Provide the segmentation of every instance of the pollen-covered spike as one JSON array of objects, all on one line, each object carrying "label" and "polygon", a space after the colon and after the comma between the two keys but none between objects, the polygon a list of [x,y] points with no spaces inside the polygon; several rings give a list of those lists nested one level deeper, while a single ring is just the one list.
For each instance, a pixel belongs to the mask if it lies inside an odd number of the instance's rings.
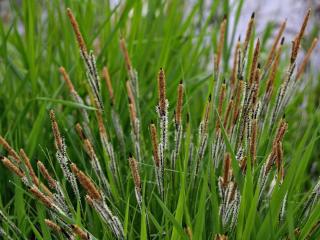
[{"label": "pollen-covered spike", "polygon": [[114,94],[112,85],[110,76],[108,68],[105,66],[102,71],[102,75],[106,82],[107,89],[109,93],[109,97],[111,101],[111,103],[113,106],[115,102],[114,98]]},{"label": "pollen-covered spike", "polygon": [[282,120],[280,121],[276,136],[274,140],[274,145],[279,142],[282,141],[284,135],[288,127],[288,125],[284,119],[280,119]]},{"label": "pollen-covered spike", "polygon": [[244,58],[245,57],[248,47],[250,41],[251,35],[254,25],[255,19],[254,21],[255,17],[255,13],[253,12],[249,21],[246,32],[245,39],[243,47]]},{"label": "pollen-covered spike", "polygon": [[181,81],[178,86],[178,95],[176,107],[175,114],[175,121],[176,125],[180,125],[181,123],[182,116],[181,116],[182,114],[182,110],[183,96],[184,87],[183,86],[182,81]]},{"label": "pollen-covered spike", "polygon": [[[224,102],[226,91],[226,84],[223,83],[221,86],[219,99],[218,106],[218,112],[220,118],[222,115],[223,102]],[[217,115],[216,126],[216,131],[218,131],[220,127],[218,116]]]},{"label": "pollen-covered spike", "polygon": [[39,180],[35,173],[33,168],[30,162],[30,160],[26,154],[23,149],[20,149],[20,155],[24,163],[28,170],[30,176],[35,185],[39,186]]},{"label": "pollen-covered spike", "polygon": [[281,52],[281,47],[280,47],[277,52],[275,59],[271,67],[271,69],[268,78],[267,82],[266,93],[268,97],[269,99],[269,97],[272,93],[274,86],[274,82],[276,75],[279,64]]},{"label": "pollen-covered spike", "polygon": [[92,199],[98,200],[102,200],[102,197],[100,193],[93,182],[92,181],[85,173],[78,169],[76,165],[73,162],[71,165],[71,169],[72,171],[77,177],[79,181],[82,186],[88,193]]},{"label": "pollen-covered spike", "polygon": [[252,126],[251,125],[252,130],[251,131],[250,146],[250,150],[252,166],[254,166],[256,162],[257,148],[257,127],[258,129],[257,123],[257,119],[253,119]]},{"label": "pollen-covered spike", "polygon": [[139,173],[137,161],[131,156],[130,158],[129,156],[129,163],[130,167],[134,182],[136,188],[140,191],[141,191],[141,181]]},{"label": "pollen-covered spike", "polygon": [[159,107],[159,112],[161,116],[167,115],[166,114],[166,104],[167,106],[166,99],[166,83],[164,70],[161,67],[160,70],[158,74],[158,83]]},{"label": "pollen-covered spike", "polygon": [[53,200],[49,197],[45,195],[34,185],[35,186],[32,186],[29,190],[35,197],[47,207],[49,208],[53,208],[54,202],[53,204]]},{"label": "pollen-covered spike", "polygon": [[276,161],[275,159],[277,170],[278,179],[281,183],[283,179],[283,154],[282,143],[281,140],[278,144],[277,142],[276,151]]},{"label": "pollen-covered spike", "polygon": [[70,92],[74,92],[75,90],[73,85],[71,81],[69,76],[64,67],[61,66],[59,69],[60,72],[70,91]]},{"label": "pollen-covered spike", "polygon": [[295,38],[293,42],[293,46],[291,56],[291,64],[293,64],[294,63],[296,59],[300,48],[300,44],[306,28],[308,21],[310,17],[311,11],[311,9],[309,9],[304,18],[301,28],[299,32]]},{"label": "pollen-covered spike", "polygon": [[125,61],[127,70],[130,71],[131,71],[132,67],[131,61],[126,45],[125,41],[122,37],[120,40],[120,46],[122,53],[124,56]]},{"label": "pollen-covered spike", "polygon": [[230,81],[232,87],[234,87],[236,82],[237,77],[237,73],[238,69],[240,66],[238,66],[238,58],[240,46],[240,40],[238,40],[238,41],[235,48],[233,56],[233,64],[231,76]]},{"label": "pollen-covered spike", "polygon": [[53,110],[50,110],[50,117],[52,125],[52,129],[54,136],[55,140],[55,144],[57,149],[58,150],[62,152],[64,148],[63,146],[63,142],[59,129],[55,116],[55,114]]},{"label": "pollen-covered spike", "polygon": [[61,233],[62,231],[61,227],[52,221],[48,219],[45,219],[45,224],[51,229],[55,232],[57,233]]},{"label": "pollen-covered spike", "polygon": [[136,122],[137,116],[135,108],[134,109],[134,104],[130,103],[129,105],[129,109],[131,122],[132,127],[135,134],[138,134],[136,127]]},{"label": "pollen-covered spike", "polygon": [[98,111],[96,111],[96,114],[98,123],[98,127],[100,135],[104,136],[105,138],[109,138],[108,137],[104,123],[103,118],[102,112]]},{"label": "pollen-covered spike", "polygon": [[250,87],[253,83],[255,79],[255,72],[258,65],[258,60],[260,52],[260,41],[258,37],[258,40],[257,40],[254,52],[251,68],[249,81],[249,85]]},{"label": "pollen-covered spike", "polygon": [[21,161],[19,156],[15,151],[9,144],[1,135],[0,137],[0,145],[4,146],[3,147],[14,160],[15,162],[19,164]]},{"label": "pollen-covered spike", "polygon": [[77,123],[75,127],[76,129],[76,131],[78,135],[81,139],[82,140],[86,139],[86,137],[82,127],[81,127],[80,123]]},{"label": "pollen-covered spike", "polygon": [[224,19],[220,25],[219,38],[219,40],[217,50],[215,65],[215,71],[218,72],[219,72],[219,69],[222,55],[224,44],[226,29],[227,24],[227,20],[225,17]]},{"label": "pollen-covered spike", "polygon": [[88,54],[85,42],[79,28],[79,26],[70,8],[67,8],[67,14],[71,23],[76,36],[79,47],[81,51],[84,55],[86,55]]},{"label": "pollen-covered spike", "polygon": [[25,176],[24,172],[20,169],[7,158],[5,157],[3,157],[2,160],[3,163],[8,169],[19,177],[21,178],[25,177]]},{"label": "pollen-covered spike", "polygon": [[233,124],[235,125],[238,120],[238,119],[240,108],[239,104],[240,106],[241,96],[243,91],[244,83],[241,79],[239,82],[238,80],[238,83],[236,91],[236,95],[234,107],[233,116]]},{"label": "pollen-covered spike", "polygon": [[229,181],[230,175],[231,162],[231,158],[229,153],[227,153],[225,154],[224,163],[224,168],[223,179],[223,183],[224,187],[226,187]]},{"label": "pollen-covered spike", "polygon": [[227,109],[225,114],[224,123],[224,127],[226,130],[229,120],[229,119],[231,115],[231,110],[233,106],[234,101],[232,100],[234,99],[231,99],[228,104]]},{"label": "pollen-covered spike", "polygon": [[135,109],[135,99],[133,93],[131,84],[129,80],[127,81],[126,82],[126,86],[128,97],[129,103],[133,104]]},{"label": "pollen-covered spike", "polygon": [[150,130],[151,138],[153,149],[153,153],[155,164],[158,168],[160,166],[160,162],[158,148],[158,142],[157,131],[155,125],[152,123],[150,126]]},{"label": "pollen-covered spike", "polygon": [[47,181],[49,184],[49,185],[52,189],[56,188],[57,184],[55,180],[54,180],[50,174],[47,169],[41,161],[38,161],[37,164],[39,170],[43,176]]},{"label": "pollen-covered spike", "polygon": [[71,228],[74,234],[82,240],[90,240],[89,235],[89,234],[78,226],[74,224],[73,225],[72,223]]}]

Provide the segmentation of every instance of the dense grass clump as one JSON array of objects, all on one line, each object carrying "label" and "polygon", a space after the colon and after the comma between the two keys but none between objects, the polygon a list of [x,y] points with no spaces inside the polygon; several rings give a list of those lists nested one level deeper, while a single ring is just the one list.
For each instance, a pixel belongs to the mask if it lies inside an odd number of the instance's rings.
[{"label": "dense grass clump", "polygon": [[[307,12],[299,32],[293,40],[289,59],[283,56],[287,50],[283,36],[286,20],[282,23],[268,51],[264,51],[262,40],[255,37],[255,14],[250,17],[245,34],[234,45],[230,71],[228,71],[228,50],[227,45],[228,18],[224,17],[219,25],[214,52],[213,73],[203,79],[206,87],[199,98],[193,97],[191,93],[195,87],[181,75],[175,85],[168,83],[166,66],[160,66],[153,74],[151,83],[142,79],[128,50],[125,34],[117,42],[124,61],[127,81],[120,83],[115,81],[114,74],[95,57],[94,51],[89,50],[87,42],[82,33],[85,26],[79,24],[71,9],[67,7],[66,14],[72,27],[84,68],[86,80],[83,87],[78,91],[78,81],[70,76],[66,66],[60,66],[59,71],[70,100],[55,100],[60,104],[75,108],[75,111],[63,111],[57,106],[50,108],[49,113],[52,131],[47,130],[47,136],[53,136],[53,142],[47,147],[55,150],[46,152],[47,159],[37,160],[36,166],[23,149],[16,151],[5,137],[0,137],[0,144],[5,152],[1,162],[16,176],[16,211],[22,208],[31,227],[22,226],[22,222],[0,210],[1,227],[0,235],[8,239],[28,239],[31,235],[38,239],[251,239],[317,239],[320,235],[320,181],[309,187],[310,181],[305,179],[307,169],[319,132],[315,115],[309,122],[296,147],[290,146],[291,140],[286,140],[288,134],[295,137],[295,130],[291,128],[285,115],[286,109],[299,90],[306,66],[318,40],[314,39],[300,64],[297,58],[311,11]],[[148,94],[157,95],[156,104],[147,102]],[[61,119],[71,119],[63,124]],[[41,98],[46,101],[53,101],[48,98]],[[158,56],[167,53],[158,52]]]}]

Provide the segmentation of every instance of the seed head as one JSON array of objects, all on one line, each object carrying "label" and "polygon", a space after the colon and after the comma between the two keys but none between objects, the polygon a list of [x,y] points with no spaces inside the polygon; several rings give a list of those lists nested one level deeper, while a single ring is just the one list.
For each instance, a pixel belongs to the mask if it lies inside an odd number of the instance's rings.
[{"label": "seed head", "polygon": [[304,18],[301,28],[299,32],[295,38],[292,44],[293,44],[292,49],[291,60],[291,64],[293,64],[294,63],[296,59],[300,48],[300,44],[306,28],[308,21],[310,17],[311,11],[311,9],[309,9]]},{"label": "seed head", "polygon": [[44,195],[35,185],[33,186],[29,189],[32,194],[41,202],[46,206],[46,207],[51,208],[53,207],[53,203],[52,199],[48,196]]},{"label": "seed head", "polygon": [[140,193],[141,189],[141,181],[138,169],[138,165],[136,160],[131,156],[130,158],[129,156],[129,163],[131,171],[134,181],[135,186],[139,191]]},{"label": "seed head", "polygon": [[105,79],[107,88],[109,93],[109,95],[112,105],[114,105],[115,99],[114,101],[114,96],[113,89],[109,73],[108,68],[106,66],[103,68],[102,75],[104,79]]},{"label": "seed head", "polygon": [[8,159],[9,158],[3,157],[2,160],[3,163],[8,169],[19,177],[22,178],[25,176],[24,172]]},{"label": "seed head", "polygon": [[74,92],[75,90],[73,85],[69,77],[69,76],[66,71],[65,68],[61,66],[59,69],[60,73],[61,73],[63,78],[67,85],[70,91],[70,92]]},{"label": "seed head", "polygon": [[125,41],[122,37],[120,40],[120,47],[125,59],[126,67],[129,72],[131,71],[132,67],[131,61],[129,55],[126,45]]},{"label": "seed head", "polygon": [[59,129],[58,125],[56,121],[55,114],[53,110],[50,110],[50,117],[52,125],[52,130],[54,135],[55,141],[55,145],[57,149],[58,150],[62,152],[64,148],[63,146],[63,142]]},{"label": "seed head", "polygon": [[20,159],[19,155],[14,151],[14,150],[2,136],[0,136],[0,145],[2,145],[4,149],[8,151],[8,153],[15,161],[15,162],[19,164],[21,162]]},{"label": "seed head", "polygon": [[215,65],[215,71],[218,73],[221,60],[224,44],[226,28],[227,24],[227,20],[225,17],[220,26],[220,28],[219,39],[216,58]]},{"label": "seed head", "polygon": [[33,168],[30,162],[30,160],[26,154],[23,149],[20,149],[20,155],[22,159],[28,170],[30,176],[32,180],[36,186],[39,186],[39,180],[35,173]]},{"label": "seed head", "polygon": [[251,36],[252,31],[254,26],[255,20],[254,21],[255,17],[255,13],[253,12],[250,19],[248,24],[244,42],[243,49],[244,57],[246,53],[248,48],[249,43]]},{"label": "seed head", "polygon": [[274,41],[268,56],[266,63],[266,68],[269,68],[273,59],[274,59],[277,47],[280,40],[282,41],[283,37],[282,40],[281,38],[286,27],[287,20],[283,21],[277,34]]},{"label": "seed head", "polygon": [[161,67],[158,76],[158,84],[159,102],[159,112],[161,116],[167,115],[166,114],[166,89],[165,74],[163,69]]},{"label": "seed head", "polygon": [[39,170],[43,176],[48,182],[50,187],[53,189],[55,189],[57,185],[56,181],[55,181],[49,173],[47,169],[41,161],[38,161],[37,164]]},{"label": "seed head", "polygon": [[71,169],[72,171],[77,177],[79,181],[82,186],[88,193],[91,198],[97,200],[102,200],[102,197],[100,193],[97,189],[95,185],[89,177],[83,172],[77,168],[77,167],[73,162],[71,165]]},{"label": "seed head", "polygon": [[156,128],[154,124],[151,124],[150,127],[151,138],[153,149],[153,154],[155,163],[158,168],[160,166],[160,162],[158,150],[158,141],[157,132]]},{"label": "seed head", "polygon": [[52,221],[48,219],[45,219],[45,224],[51,229],[55,232],[57,233],[61,233],[61,229],[62,231],[61,227]]},{"label": "seed head", "polygon": [[223,182],[223,186],[226,187],[230,179],[230,175],[231,163],[231,158],[229,153],[227,153],[225,154],[224,163],[224,169]]},{"label": "seed head", "polygon": [[67,8],[67,14],[69,18],[70,22],[72,25],[74,32],[76,36],[79,47],[83,55],[88,55],[86,45],[79,28],[79,26],[70,8]]},{"label": "seed head", "polygon": [[72,223],[71,228],[74,234],[82,240],[90,240],[89,234],[83,230],[78,226],[74,224],[73,225]]},{"label": "seed head", "polygon": [[80,124],[78,123],[77,122],[75,129],[76,127],[76,131],[79,136],[81,139],[82,140],[86,139],[86,137]]}]

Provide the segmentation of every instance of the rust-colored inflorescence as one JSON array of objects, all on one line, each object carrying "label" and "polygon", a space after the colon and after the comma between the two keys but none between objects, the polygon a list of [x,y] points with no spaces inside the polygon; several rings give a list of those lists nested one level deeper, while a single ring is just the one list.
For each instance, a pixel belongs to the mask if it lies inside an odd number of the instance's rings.
[{"label": "rust-colored inflorescence", "polygon": [[218,234],[215,236],[215,240],[228,240],[228,236],[220,234]]},{"label": "rust-colored inflorescence", "polygon": [[256,43],[256,44],[253,57],[251,68],[249,81],[249,85],[250,87],[253,83],[255,79],[255,75],[256,69],[258,65],[258,60],[260,52],[260,40],[258,39]]},{"label": "rust-colored inflorescence", "polygon": [[51,229],[57,233],[60,233],[62,229],[61,228],[61,227],[52,221],[48,219],[45,219],[45,224]]},{"label": "rust-colored inflorescence", "polygon": [[80,123],[77,123],[75,127],[76,129],[76,131],[78,135],[81,139],[82,140],[86,139],[86,137],[82,127],[81,127]]},{"label": "rust-colored inflorescence", "polygon": [[84,139],[84,145],[87,153],[90,157],[91,161],[94,157],[95,156],[96,156],[94,149],[92,145],[92,144],[89,139]]},{"label": "rust-colored inflorescence", "polygon": [[[222,115],[223,102],[224,102],[226,91],[226,85],[224,82],[221,86],[220,94],[219,98],[218,107],[218,112],[220,118]],[[216,126],[216,130],[218,133],[218,131],[220,127],[218,116],[217,115]]]},{"label": "rust-colored inflorescence", "polygon": [[69,76],[64,67],[61,66],[59,69],[60,73],[61,73],[63,78],[67,85],[70,91],[70,92],[74,92],[75,90],[73,85],[69,77]]},{"label": "rust-colored inflorescence", "polygon": [[82,240],[89,240],[90,238],[89,239],[89,234],[82,229],[78,226],[74,224],[73,225],[72,223],[71,228],[74,234]]},{"label": "rust-colored inflorescence", "polygon": [[129,102],[130,103],[134,105],[134,109],[136,109],[135,102],[134,94],[133,94],[131,82],[128,80],[126,83],[126,87],[128,96]]},{"label": "rust-colored inflorescence", "polygon": [[226,187],[230,179],[230,175],[231,163],[231,158],[229,153],[227,153],[225,154],[224,163],[224,167],[223,182],[223,186]]},{"label": "rust-colored inflorescence", "polygon": [[102,75],[106,82],[107,89],[109,93],[109,97],[111,101],[111,102],[113,106],[115,102],[114,98],[114,94],[112,85],[109,72],[108,68],[105,66],[102,71]]},{"label": "rust-colored inflorescence", "polygon": [[76,36],[79,47],[83,55],[88,55],[86,45],[79,28],[79,26],[70,8],[67,9],[67,14],[71,23]]},{"label": "rust-colored inflorescence", "polygon": [[268,69],[272,62],[275,57],[277,47],[281,38],[286,27],[287,20],[285,20],[281,25],[279,30],[276,36],[270,51],[266,62],[265,68]]},{"label": "rust-colored inflorescence", "polygon": [[126,46],[125,40],[122,37],[120,40],[120,47],[124,56],[127,70],[130,72],[132,68],[131,60]]},{"label": "rust-colored inflorescence", "polygon": [[157,133],[156,127],[153,123],[150,125],[151,141],[152,139],[153,152],[154,160],[157,167],[161,166],[160,165],[160,162],[158,150],[158,146]]},{"label": "rust-colored inflorescence", "polygon": [[5,150],[7,150],[9,155],[13,158],[15,162],[19,164],[21,162],[19,156],[14,150],[2,136],[0,136],[0,145],[2,145]]},{"label": "rust-colored inflorescence", "polygon": [[59,129],[55,116],[55,114],[53,110],[50,110],[50,117],[52,125],[52,130],[54,135],[55,141],[55,145],[57,149],[58,150],[62,152],[63,152],[64,148],[63,146],[63,142]]},{"label": "rust-colored inflorescence", "polygon": [[239,54],[240,44],[240,40],[239,38],[234,51],[233,64],[232,71],[230,79],[230,83],[233,88],[235,87],[237,76],[238,66],[239,68],[238,63]]},{"label": "rust-colored inflorescence", "polygon": [[282,141],[284,135],[288,127],[288,125],[284,119],[281,119],[279,125],[276,136],[274,140],[273,146],[274,145],[279,142]]},{"label": "rust-colored inflorescence", "polygon": [[47,207],[49,208],[53,208],[53,201],[50,197],[43,194],[38,188],[39,187],[33,186],[29,189],[32,194],[41,202]]},{"label": "rust-colored inflorescence", "polygon": [[283,153],[282,142],[280,142],[277,144],[276,153],[276,161],[275,161],[276,163],[278,179],[281,183],[282,182],[284,177],[284,168],[283,157]]},{"label": "rust-colored inflorescence", "polygon": [[85,173],[78,169],[76,165],[73,163],[72,165],[71,163],[71,168],[72,172],[76,175],[79,181],[82,186],[88,193],[91,198],[97,200],[102,200],[102,197],[100,193],[93,182],[92,181]]},{"label": "rust-colored inflorescence", "polygon": [[23,149],[20,149],[20,155],[24,163],[28,170],[30,176],[35,185],[39,186],[39,181],[37,176],[36,175],[30,162],[30,160],[26,154]]},{"label": "rust-colored inflorescence", "polygon": [[4,157],[2,159],[3,164],[12,172],[18,176],[18,177],[23,178],[25,175],[23,171],[9,160],[8,158]]},{"label": "rust-colored inflorescence", "polygon": [[158,76],[158,83],[159,107],[159,112],[160,116],[162,116],[166,115],[166,85],[165,74],[163,68],[160,68],[160,70]]},{"label": "rust-colored inflorescence", "polygon": [[251,159],[252,165],[255,165],[256,161],[256,153],[257,149],[256,151],[257,145],[256,147],[257,141],[257,127],[258,129],[257,123],[257,119],[254,119],[252,122],[252,128],[250,142],[250,147]]},{"label": "rust-colored inflorescence", "polygon": [[266,93],[267,99],[269,99],[273,91],[274,87],[274,82],[276,75],[279,64],[282,47],[283,41],[285,39],[283,39],[279,48],[277,51],[274,62],[273,63],[271,67],[271,70],[269,74],[267,82]]},{"label": "rust-colored inflorescence", "polygon": [[219,70],[222,54],[224,45],[225,35],[226,31],[227,21],[226,17],[225,17],[220,25],[219,38],[219,40],[217,50],[215,65],[215,72],[219,72]]},{"label": "rust-colored inflorescence", "polygon": [[37,164],[38,168],[42,175],[47,181],[48,182],[50,187],[53,189],[55,189],[57,184],[55,180],[54,180],[50,174],[47,169],[41,161],[38,161]]},{"label": "rust-colored inflorescence", "polygon": [[131,156],[129,158],[129,163],[130,167],[134,182],[136,188],[140,191],[141,191],[141,181],[139,173],[137,161]]},{"label": "rust-colored inflorescence", "polygon": [[250,40],[254,25],[255,21],[255,13],[253,12],[251,16],[251,18],[248,24],[246,33],[245,38],[245,40],[243,46],[243,51],[244,57],[247,51]]},{"label": "rust-colored inflorescence", "polygon": [[96,113],[98,124],[99,133],[104,136],[107,137],[107,134],[105,126],[103,120],[102,112],[100,111],[96,111]]},{"label": "rust-colored inflorescence", "polygon": [[235,125],[238,119],[239,114],[240,110],[240,105],[241,97],[243,90],[244,82],[241,80],[239,80],[237,86],[235,95],[235,101],[233,115],[233,125]]},{"label": "rust-colored inflorescence", "polygon": [[292,48],[291,61],[292,65],[294,63],[296,59],[300,48],[300,44],[306,28],[308,21],[310,17],[311,11],[311,9],[309,9],[304,18],[301,28],[299,32],[292,43],[293,44]]}]

